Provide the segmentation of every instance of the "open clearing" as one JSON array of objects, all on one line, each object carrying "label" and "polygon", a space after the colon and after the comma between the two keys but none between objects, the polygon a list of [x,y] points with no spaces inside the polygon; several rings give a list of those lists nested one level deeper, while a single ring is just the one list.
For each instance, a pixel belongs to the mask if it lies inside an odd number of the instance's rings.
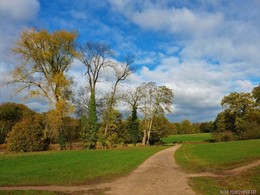
[{"label": "open clearing", "polygon": [[147,160],[140,166],[136,170],[126,177],[121,178],[115,181],[108,183],[87,185],[81,186],[35,186],[13,187],[1,187],[0,189],[11,190],[43,190],[65,192],[76,193],[97,194],[100,192],[107,194],[127,194],[131,195],[154,194],[158,195],[159,194],[169,195],[174,194],[195,194],[187,184],[187,174],[180,169],[175,162],[173,155],[175,151],[179,148],[179,146],[175,146],[157,153]]},{"label": "open clearing", "polygon": [[[179,145],[164,150],[157,153],[148,159],[134,171],[129,175],[107,183],[72,186],[57,186],[53,185],[49,186],[31,186],[9,187],[0,187],[0,190],[8,190],[9,193],[12,190],[16,190],[14,194],[22,192],[18,190],[42,190],[41,194],[49,194],[49,191],[62,193],[83,194],[127,194],[131,195],[142,194],[165,194],[163,195],[172,194],[195,194],[195,193],[188,184],[189,183],[197,192],[201,192],[203,194],[219,194],[220,190],[224,190],[216,181],[226,181],[231,180],[231,176],[238,175],[244,176],[245,173],[251,172],[252,168],[259,170],[260,161],[255,161],[251,164],[232,170],[222,172],[223,175],[215,175],[211,173],[203,173],[189,174],[183,171],[176,163],[173,157],[174,152],[181,146]],[[221,177],[224,175],[229,175],[230,177]],[[250,186],[254,189],[254,184],[252,185],[245,185]],[[253,174],[252,179],[256,179]],[[232,186],[236,186],[234,182]],[[29,191],[33,193],[37,191]],[[211,178],[214,177],[214,180]],[[246,170],[250,169],[250,171]]]},{"label": "open clearing", "polygon": [[197,134],[191,134],[177,135],[173,135],[163,138],[162,137],[162,141],[166,144],[173,144],[174,141],[174,143],[178,143],[195,142],[202,142],[212,139],[212,137],[211,133],[199,133]]},{"label": "open clearing", "polygon": [[44,152],[20,154],[12,154],[0,155],[0,185],[16,186],[17,185],[77,185],[96,182],[101,182],[117,178],[120,176],[127,175],[148,158],[157,152],[168,147],[129,147],[127,148],[104,150],[90,150],[70,151],[48,152]]},{"label": "open clearing", "polygon": [[[235,193],[235,189],[239,193],[245,190],[244,193],[253,194],[257,194],[260,190],[260,140],[247,140],[243,141],[225,142],[206,144],[184,144],[175,154],[176,161],[187,171],[193,173],[190,174],[189,183],[196,192],[200,194],[221,194],[230,194]],[[227,190],[231,190],[228,193]]]},{"label": "open clearing", "polygon": [[[77,194],[162,194],[193,194],[197,193],[204,194],[219,194],[223,190],[231,189],[260,191],[259,187],[260,179],[260,140],[247,140],[243,141],[212,143],[198,142],[174,146],[170,148],[164,147],[138,147],[118,149],[89,151],[90,150],[74,151],[51,152],[20,154],[6,154],[0,156],[0,167],[1,171],[0,180],[1,185],[0,190],[0,194],[64,194],[68,193]],[[134,169],[139,165],[138,169]],[[193,138],[197,136],[192,135]]]}]

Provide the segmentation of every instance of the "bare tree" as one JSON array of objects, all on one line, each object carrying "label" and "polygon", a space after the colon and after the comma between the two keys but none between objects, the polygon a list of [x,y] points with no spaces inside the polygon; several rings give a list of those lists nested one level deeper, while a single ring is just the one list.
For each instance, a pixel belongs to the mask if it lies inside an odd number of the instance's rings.
[{"label": "bare tree", "polygon": [[104,132],[106,136],[108,128],[108,123],[113,119],[110,119],[114,117],[112,115],[116,102],[116,94],[119,83],[125,80],[132,72],[130,69],[130,65],[134,62],[134,57],[130,55],[127,55],[125,59],[125,62],[121,63],[114,64],[114,66],[112,67],[114,70],[115,80],[114,84],[112,88],[112,91],[109,96],[108,94],[107,101],[107,108],[105,113],[105,117],[104,117],[106,125],[105,126],[105,130]]},{"label": "bare tree", "polygon": [[106,44],[101,42],[88,42],[83,46],[79,47],[79,52],[78,59],[83,63],[86,68],[86,72],[85,74],[89,84],[90,94],[88,109],[88,117],[90,130],[91,134],[90,136],[90,140],[87,141],[90,142],[89,148],[95,148],[96,143],[97,139],[97,119],[96,96],[96,85],[99,80],[100,74],[103,69],[108,66],[111,66],[111,58],[114,54],[110,47]]}]

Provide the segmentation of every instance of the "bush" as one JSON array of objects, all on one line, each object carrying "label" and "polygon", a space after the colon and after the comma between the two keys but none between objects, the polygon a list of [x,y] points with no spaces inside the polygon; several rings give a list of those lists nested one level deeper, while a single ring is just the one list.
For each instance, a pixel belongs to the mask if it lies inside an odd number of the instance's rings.
[{"label": "bush", "polygon": [[260,139],[260,112],[256,110],[252,112],[248,115],[247,120],[244,125],[244,128],[245,130],[242,135],[242,139]]},{"label": "bush", "polygon": [[213,133],[213,138],[218,141],[224,141],[226,142],[234,140],[236,138],[232,135],[234,134],[230,131],[223,131],[225,132],[221,132]]},{"label": "bush", "polygon": [[38,151],[47,150],[49,144],[47,139],[45,138],[44,137],[44,127],[41,116],[37,115],[31,115],[23,119],[14,125],[11,131],[8,135],[8,148],[10,151],[19,152],[25,152]]}]

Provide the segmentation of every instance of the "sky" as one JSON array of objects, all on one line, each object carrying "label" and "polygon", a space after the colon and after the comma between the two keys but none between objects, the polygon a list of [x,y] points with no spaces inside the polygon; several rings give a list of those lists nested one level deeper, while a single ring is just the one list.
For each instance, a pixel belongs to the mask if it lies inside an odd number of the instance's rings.
[{"label": "sky", "polygon": [[[10,52],[19,37],[20,32],[27,28],[46,29],[52,32],[58,30],[77,31],[78,35],[77,42],[82,43],[89,41],[103,41],[110,45],[117,55],[115,56],[116,60],[128,53],[135,54],[135,62],[131,65],[135,71],[121,86],[137,86],[144,82],[152,81],[159,85],[164,85],[172,89],[174,93],[173,106],[173,112],[167,115],[169,120],[175,122],[187,119],[193,122],[201,122],[213,120],[221,110],[220,102],[222,98],[232,92],[249,92],[260,83],[260,0],[199,0],[195,1],[191,0],[75,0],[0,0],[0,103],[11,101],[22,103],[39,112],[47,111],[49,107],[47,101],[43,99],[36,99],[24,100],[25,92],[14,96],[14,86],[7,86],[3,84],[10,79],[10,72],[18,63],[17,57]],[[86,86],[86,80],[83,75],[85,69],[76,59],[70,72],[78,86]],[[97,86],[101,89],[105,87],[102,82]]]}]

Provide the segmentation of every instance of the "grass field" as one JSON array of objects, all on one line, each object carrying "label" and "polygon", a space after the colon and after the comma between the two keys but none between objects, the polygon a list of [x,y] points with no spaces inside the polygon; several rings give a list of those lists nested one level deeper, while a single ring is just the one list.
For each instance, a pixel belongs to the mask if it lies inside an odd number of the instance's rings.
[{"label": "grass field", "polygon": [[[222,171],[232,169],[251,162],[257,159],[260,159],[260,140],[248,140],[244,141],[224,142],[215,143],[199,144],[184,144],[180,149],[176,151],[175,156],[177,163],[183,167],[188,171],[193,172],[199,172],[208,171],[214,173],[221,173]],[[235,192],[235,190],[252,190],[250,194],[256,194],[254,190],[258,192],[260,191],[260,167],[257,167],[248,171],[247,171],[240,175],[234,176],[219,177],[214,178],[206,177],[200,177],[190,178],[189,182],[192,187],[197,193],[201,194],[231,194]],[[231,190],[228,193],[227,190]]]},{"label": "grass field", "polygon": [[245,141],[221,142],[217,143],[199,144],[187,144],[183,145],[180,149],[176,151],[175,156],[177,163],[186,169],[190,171],[196,171],[194,172],[202,171],[219,172],[237,167],[247,163],[256,159],[260,159],[260,140],[247,140]]},{"label": "grass field", "polygon": [[[258,167],[251,170],[247,171],[240,175],[235,176],[230,176],[218,178],[202,177],[200,177],[190,178],[189,183],[196,192],[200,194],[209,194],[213,195],[226,194],[235,194],[235,190],[237,190],[236,194],[242,193],[239,194],[246,194],[245,190],[246,192],[247,190],[247,194],[258,194],[260,191],[260,167]],[[227,193],[227,190],[229,190],[229,193]]]},{"label": "grass field", "polygon": [[177,135],[173,135],[163,138],[162,139],[163,142],[167,144],[172,144],[173,142],[176,143],[193,142],[201,142],[206,141],[210,139],[212,139],[212,137],[211,133],[201,133],[197,134],[193,134]]},{"label": "grass field", "polygon": [[72,151],[50,152],[33,153],[23,154],[18,154],[0,155],[0,185],[4,186],[5,185],[11,186],[20,185],[68,185],[95,182],[101,182],[105,180],[113,179],[119,176],[125,175],[132,171],[146,159],[157,152],[166,148],[167,147],[137,147],[108,150],[88,150]]},{"label": "grass field", "polygon": [[41,195],[58,195],[56,194],[61,195],[67,195],[67,193],[55,192],[46,191],[32,190],[10,190],[6,191],[2,190],[1,192],[0,190],[0,194],[3,195],[36,195],[34,194]]}]

